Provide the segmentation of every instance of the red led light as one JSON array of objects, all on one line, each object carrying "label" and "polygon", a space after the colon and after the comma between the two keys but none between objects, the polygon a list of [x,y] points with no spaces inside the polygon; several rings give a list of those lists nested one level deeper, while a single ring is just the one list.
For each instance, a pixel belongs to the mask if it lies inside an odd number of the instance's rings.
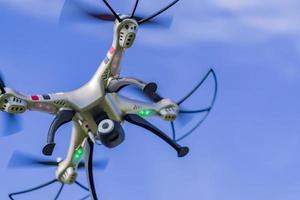
[{"label": "red led light", "polygon": [[39,100],[39,97],[36,95],[32,96],[31,95],[31,99],[35,101]]},{"label": "red led light", "polygon": [[111,47],[109,51],[110,54],[114,54],[115,52],[115,48],[113,47]]}]

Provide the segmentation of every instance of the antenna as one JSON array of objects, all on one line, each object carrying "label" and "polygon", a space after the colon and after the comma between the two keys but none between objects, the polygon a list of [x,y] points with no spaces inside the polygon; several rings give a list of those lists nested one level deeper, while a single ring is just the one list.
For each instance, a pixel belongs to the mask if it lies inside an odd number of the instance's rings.
[{"label": "antenna", "polygon": [[135,14],[139,1],[140,0],[136,0],[135,3],[133,10],[131,14],[131,18],[133,18]]},{"label": "antenna", "polygon": [[139,21],[138,22],[139,25],[144,23],[150,20],[164,12],[170,8],[178,2],[180,0],[176,0],[174,1],[164,8],[160,10],[152,15],[146,18]]},{"label": "antenna", "polygon": [[109,9],[119,22],[121,22],[122,21],[118,14],[117,14],[107,1],[108,0],[103,0],[103,1]]}]

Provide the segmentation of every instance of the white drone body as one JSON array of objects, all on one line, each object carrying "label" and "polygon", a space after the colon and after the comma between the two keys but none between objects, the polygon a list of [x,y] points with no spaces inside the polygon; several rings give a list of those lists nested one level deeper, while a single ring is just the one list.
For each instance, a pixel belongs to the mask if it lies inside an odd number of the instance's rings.
[{"label": "white drone body", "polygon": [[[157,87],[156,83],[146,83],[138,79],[125,77],[120,77],[120,66],[123,54],[127,49],[131,48],[134,43],[140,25],[156,17],[177,3],[180,0],[174,0],[169,5],[146,18],[138,19],[140,17],[135,17],[135,12],[140,0],[136,0],[133,10],[130,16],[126,15],[118,15],[106,0],[102,0],[109,9],[113,15],[104,15],[114,19],[114,32],[112,46],[108,51],[106,56],[91,79],[83,86],[73,91],[61,93],[26,96],[10,88],[6,87],[0,76],[0,110],[13,114],[17,114],[24,113],[26,110],[44,112],[55,116],[48,132],[47,142],[43,150],[43,155],[51,156],[55,148],[55,133],[64,123],[73,122],[73,130],[68,152],[66,157],[57,161],[56,175],[55,179],[45,184],[23,191],[9,194],[9,198],[13,200],[13,196],[35,191],[59,181],[62,185],[55,199],[58,199],[64,184],[76,184],[88,191],[92,200],[97,200],[96,188],[94,183],[93,172],[93,154],[94,144],[102,145],[108,148],[114,148],[121,144],[125,139],[125,135],[122,125],[125,121],[148,130],[163,140],[176,151],[178,157],[185,157],[189,152],[189,148],[178,144],[178,142],[191,134],[205,119],[211,110],[216,98],[217,90],[217,80],[214,71],[211,69],[193,90],[176,103],[169,99],[163,98],[156,93]],[[203,83],[209,76],[211,73],[215,81],[215,90],[213,99],[211,105],[205,109],[191,110],[187,110],[179,109],[179,105],[186,101]],[[173,121],[177,118],[179,114],[194,114],[197,113],[205,113],[204,118],[200,121],[189,131],[177,138],[175,128]],[[128,98],[119,94],[119,92],[124,86],[132,85],[140,89],[140,91],[150,99],[153,103],[148,103]],[[158,116],[164,120],[171,122],[172,134],[172,138],[144,119],[149,116]],[[87,176],[88,188],[77,182],[77,172],[83,158]]]},{"label": "white drone body", "polygon": [[[112,132],[116,123],[123,123],[127,114],[136,114],[145,117],[145,116],[156,115],[160,117],[164,120],[171,121],[175,120],[179,110],[178,105],[169,99],[160,99],[156,102],[152,103],[146,103],[124,97],[117,93],[122,87],[129,85],[134,85],[144,91],[155,93],[156,87],[153,83],[147,84],[137,79],[120,77],[120,64],[124,51],[133,45],[139,25],[137,21],[126,16],[122,16],[123,20],[120,22],[116,20],[114,26],[114,37],[112,45],[103,61],[94,75],[88,83],[76,90],[70,92],[41,95],[26,96],[6,87],[4,88],[6,92],[0,96],[0,110],[15,114],[22,113],[27,110],[45,112],[56,116],[56,121],[58,124],[53,123],[51,127],[52,131],[48,137],[48,144],[44,149],[44,154],[51,155],[55,145],[53,141],[55,132],[59,126],[68,121],[73,120],[73,132],[68,153],[65,159],[59,163],[56,173],[56,178],[63,183],[71,184],[75,182],[77,174],[77,167],[83,155],[89,151],[85,148],[88,138],[95,143],[103,142],[99,140],[99,133],[105,134]],[[123,141],[122,137],[117,144],[113,144],[113,148]],[[104,113],[108,117],[98,120]],[[113,142],[119,139],[113,137]]]}]

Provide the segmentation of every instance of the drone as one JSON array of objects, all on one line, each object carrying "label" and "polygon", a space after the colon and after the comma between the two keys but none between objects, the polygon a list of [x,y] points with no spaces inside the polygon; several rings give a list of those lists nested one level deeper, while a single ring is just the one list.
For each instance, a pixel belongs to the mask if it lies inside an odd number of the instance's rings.
[{"label": "drone", "polygon": [[[28,110],[47,113],[55,116],[55,117],[48,131],[47,140],[42,152],[46,156],[51,156],[55,149],[56,144],[55,137],[58,129],[63,125],[72,121],[73,125],[72,136],[66,158],[57,162],[57,168],[54,180],[35,188],[20,192],[9,194],[11,200],[13,196],[33,191],[57,182],[63,184],[56,198],[57,200],[64,184],[76,184],[89,192],[89,197],[93,200],[98,200],[93,174],[93,157],[94,145],[100,145],[110,148],[116,148],[125,141],[125,133],[122,126],[124,122],[128,122],[132,124],[143,128],[154,134],[165,142],[176,151],[178,157],[185,157],[189,152],[188,146],[181,146],[178,142],[188,136],[201,125],[210,112],[216,100],[217,88],[217,81],[215,72],[211,69],[197,85],[195,88],[179,101],[175,102],[168,98],[161,97],[157,92],[158,85],[153,82],[147,83],[138,79],[120,76],[120,65],[124,52],[132,47],[136,38],[139,27],[147,23],[179,2],[179,0],[175,0],[165,7],[148,17],[144,18],[139,18],[134,15],[140,0],[136,0],[132,11],[130,15],[118,14],[106,0],[102,0],[111,13],[105,17],[114,21],[113,38],[112,46],[108,51],[106,56],[90,80],[84,85],[78,89],[69,92],[26,96],[6,86],[2,78],[0,81],[0,110],[14,115],[23,113]],[[214,78],[215,84],[214,96],[210,106],[204,109],[194,110],[181,110],[179,106],[196,92],[211,74]],[[179,138],[176,138],[176,134],[174,122],[180,114],[194,114],[197,113],[206,113],[203,119],[198,122],[191,130]],[[127,86],[133,86],[137,88],[147,97],[153,102],[150,103],[136,100],[122,96],[119,92]],[[145,119],[151,116],[156,116],[165,121],[170,122],[172,130],[172,138],[147,120]],[[82,167],[81,163],[83,159],[87,177],[88,187],[84,186],[77,181],[78,168]]]}]

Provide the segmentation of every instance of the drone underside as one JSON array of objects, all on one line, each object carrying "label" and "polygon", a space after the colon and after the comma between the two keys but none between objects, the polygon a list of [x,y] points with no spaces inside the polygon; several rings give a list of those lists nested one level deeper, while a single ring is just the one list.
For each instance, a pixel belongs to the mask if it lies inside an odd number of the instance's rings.
[{"label": "drone underside", "polygon": [[[83,199],[90,198],[94,200],[98,198],[96,192],[93,176],[93,153],[94,145],[102,145],[108,148],[115,148],[123,142],[126,134],[122,127],[125,121],[147,130],[160,138],[176,151],[178,157],[185,157],[189,152],[188,148],[177,143],[187,137],[200,126],[210,113],[215,102],[217,93],[217,81],[215,72],[211,69],[189,93],[177,102],[164,98],[157,93],[157,85],[153,83],[146,83],[138,79],[122,77],[120,75],[120,64],[124,51],[131,48],[135,40],[139,26],[143,24],[149,24],[157,16],[176,4],[180,0],[175,0],[169,5],[148,17],[134,16],[139,2],[137,0],[130,15],[118,15],[107,1],[103,1],[112,14],[96,14],[80,6],[77,1],[72,4],[65,3],[64,10],[71,10],[75,8],[86,17],[114,21],[114,37],[112,45],[103,61],[90,81],[78,89],[70,92],[62,93],[26,96],[6,86],[2,78],[0,80],[0,109],[7,113],[8,127],[14,127],[5,129],[5,136],[18,132],[20,126],[15,114],[23,113],[28,110],[44,112],[55,116],[48,133],[47,142],[43,150],[44,155],[51,156],[55,148],[55,136],[58,129],[63,125],[69,122],[73,122],[73,132],[67,157],[58,161],[39,161],[39,158],[35,158],[22,154],[15,154],[10,163],[10,167],[18,167],[31,165],[50,166],[57,166],[56,179],[34,188],[8,195],[12,200],[14,196],[34,191],[60,181],[61,186],[55,199],[59,197],[65,184],[76,184],[91,193]],[[182,104],[188,99],[207,81],[210,76],[214,82],[213,95],[210,103],[206,108],[190,110],[182,108]],[[127,98],[119,94],[119,90],[131,85],[139,89],[141,94],[149,98],[154,103],[148,103]],[[188,121],[186,116],[203,113],[203,117],[195,122],[191,127],[180,134],[176,130],[175,121]],[[162,120],[170,122],[172,133],[168,135],[145,119],[152,116],[159,116]],[[88,183],[88,188],[77,182],[77,170],[85,166]],[[66,21],[70,18],[62,13],[61,19]],[[84,159],[84,165],[80,162]]]}]

